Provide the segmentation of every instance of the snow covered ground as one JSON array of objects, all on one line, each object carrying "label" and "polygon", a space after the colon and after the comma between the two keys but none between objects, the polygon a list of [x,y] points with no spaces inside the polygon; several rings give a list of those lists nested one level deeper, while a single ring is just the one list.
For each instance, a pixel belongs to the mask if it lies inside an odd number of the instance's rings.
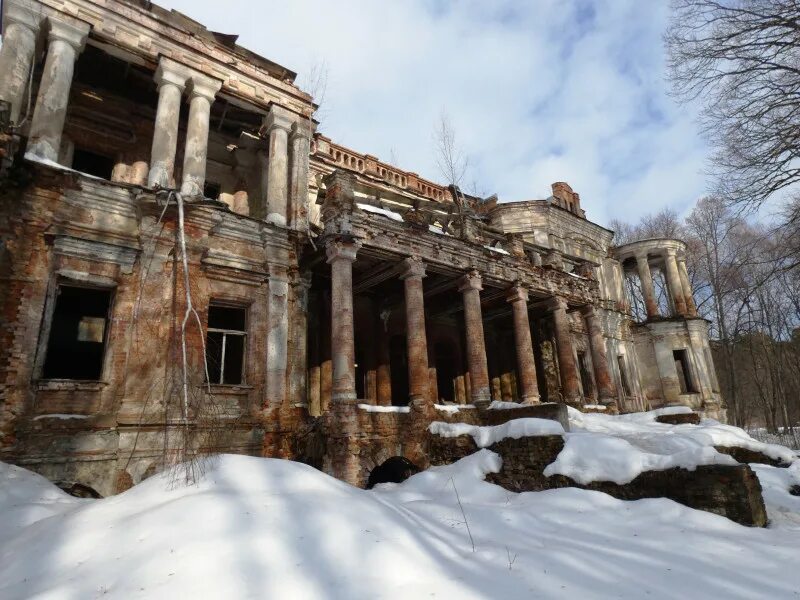
[{"label": "snow covered ground", "polygon": [[[569,489],[515,495],[484,481],[485,474],[500,469],[500,457],[485,449],[451,466],[432,468],[399,485],[386,484],[373,491],[359,490],[303,465],[287,461],[228,455],[219,456],[198,486],[171,488],[169,476],[155,476],[121,495],[101,500],[81,500],[65,495],[41,477],[20,468],[0,463],[0,598],[274,598],[279,599],[466,598],[688,598],[800,598],[800,569],[796,569],[800,535],[800,498],[788,494],[789,485],[800,484],[800,463],[786,469],[757,465],[772,525],[767,529],[748,529],[724,518],[660,499],[623,502],[601,493]],[[659,429],[651,417],[618,417],[604,423],[592,414],[584,428],[626,428],[634,444],[646,443],[633,433]]]}]

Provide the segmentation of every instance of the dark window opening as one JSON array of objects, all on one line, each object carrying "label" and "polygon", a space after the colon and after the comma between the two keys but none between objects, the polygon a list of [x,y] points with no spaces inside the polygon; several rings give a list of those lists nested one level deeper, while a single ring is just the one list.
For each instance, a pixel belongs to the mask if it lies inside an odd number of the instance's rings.
[{"label": "dark window opening", "polygon": [[363,353],[360,346],[357,346],[355,352],[355,366],[354,364],[356,375],[355,379],[356,389],[356,397],[360,399],[366,399],[366,392],[368,371],[365,367]]},{"label": "dark window opening", "polygon": [[211,383],[218,384],[235,385],[244,384],[246,342],[246,309],[215,305],[209,306],[206,351],[208,375]]},{"label": "dark window opening", "polygon": [[673,350],[673,356],[678,377],[679,386],[682,394],[696,393],[697,391],[694,385],[689,364],[687,350]]},{"label": "dark window opening", "polygon": [[621,383],[623,390],[624,396],[631,396],[631,389],[629,383],[625,366],[624,356],[619,354],[617,358],[620,376]]},{"label": "dark window opening", "polygon": [[391,378],[392,404],[396,406],[407,406],[409,403],[409,397],[410,393],[408,372],[406,338],[401,335],[394,335],[390,341],[390,366]]},{"label": "dark window opening", "polygon": [[592,381],[587,366],[587,361],[585,352],[578,352],[577,354],[579,370],[584,396],[587,397],[591,396],[592,392]]},{"label": "dark window opening", "polygon": [[204,189],[203,194],[205,198],[212,199],[218,199],[221,192],[221,186],[219,183],[211,181],[206,181],[204,184]]},{"label": "dark window opening", "polygon": [[112,172],[115,162],[113,158],[77,148],[75,148],[73,156],[72,167],[74,170],[108,180],[110,180]]},{"label": "dark window opening", "polygon": [[435,346],[435,364],[439,401],[446,402],[455,402],[455,380],[456,374],[455,361],[455,357],[451,343],[437,343]]},{"label": "dark window opening", "polygon": [[46,379],[97,380],[101,378],[107,335],[107,326],[112,292],[108,290],[63,286],[59,286],[51,323],[42,375]]}]

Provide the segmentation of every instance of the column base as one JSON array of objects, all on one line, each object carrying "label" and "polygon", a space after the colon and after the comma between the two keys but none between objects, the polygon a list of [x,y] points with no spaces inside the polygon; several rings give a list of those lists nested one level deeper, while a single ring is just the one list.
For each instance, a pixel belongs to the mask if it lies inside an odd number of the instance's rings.
[{"label": "column base", "polygon": [[530,397],[525,397],[521,398],[520,404],[525,405],[536,405],[541,403],[540,397],[538,396],[528,396]]}]

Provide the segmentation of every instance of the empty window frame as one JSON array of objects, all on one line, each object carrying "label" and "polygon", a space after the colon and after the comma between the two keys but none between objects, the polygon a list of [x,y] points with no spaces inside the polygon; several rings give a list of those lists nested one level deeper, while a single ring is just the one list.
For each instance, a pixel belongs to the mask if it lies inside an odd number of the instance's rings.
[{"label": "empty window frame", "polygon": [[206,349],[208,373],[211,384],[238,385],[245,383],[245,360],[247,344],[247,335],[246,324],[247,318],[246,309],[221,305],[209,305]]},{"label": "empty window frame", "polygon": [[631,390],[629,382],[625,365],[625,360],[624,355],[618,355],[617,358],[621,384],[622,386],[624,395],[627,397],[631,396]]},{"label": "empty window frame", "polygon": [[56,299],[49,331],[45,358],[42,373],[43,379],[100,380],[102,373],[107,337],[107,333],[112,296],[112,290],[63,285],[59,285],[56,294]]},{"label": "empty window frame", "polygon": [[673,350],[673,356],[677,373],[681,394],[697,393],[696,385],[694,385],[687,349]]},{"label": "empty window frame", "polygon": [[72,167],[74,170],[108,180],[110,180],[115,161],[113,158],[86,150],[75,148],[73,156]]}]

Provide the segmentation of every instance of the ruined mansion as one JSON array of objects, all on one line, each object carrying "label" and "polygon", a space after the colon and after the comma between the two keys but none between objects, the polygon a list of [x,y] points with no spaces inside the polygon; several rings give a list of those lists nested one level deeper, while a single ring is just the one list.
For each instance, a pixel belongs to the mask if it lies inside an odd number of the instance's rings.
[{"label": "ruined mansion", "polygon": [[586,219],[579,195],[563,182],[554,183],[549,198],[510,202],[474,197],[336,143],[317,131],[314,100],[295,85],[295,73],[237,45],[236,36],[212,32],[186,16],[142,0],[5,0],[0,58],[0,422],[0,460],[20,464],[62,484],[81,484],[104,496],[123,490],[153,473],[179,442],[178,432],[194,432],[192,448],[302,460],[360,486],[374,466],[398,454],[425,466],[428,425],[458,413],[478,423],[492,401],[515,402],[534,411],[559,403],[590,411],[629,412],[682,404],[708,416],[725,418],[710,351],[707,322],[696,314],[682,241],[656,238],[614,247],[613,232]]}]

